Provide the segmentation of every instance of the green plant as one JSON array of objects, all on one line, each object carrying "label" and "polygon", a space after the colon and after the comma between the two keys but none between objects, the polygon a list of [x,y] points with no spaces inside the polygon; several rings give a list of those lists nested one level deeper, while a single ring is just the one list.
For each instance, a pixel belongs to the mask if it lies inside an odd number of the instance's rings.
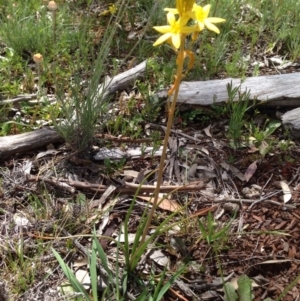
[{"label": "green plant", "polygon": [[278,145],[280,150],[284,152],[285,152],[289,149],[295,145],[294,142],[293,142],[289,140],[281,140]]},{"label": "green plant", "polygon": [[[61,89],[57,91],[57,96],[60,102],[62,109],[62,113],[65,118],[65,122],[57,122],[54,118],[53,121],[57,130],[67,142],[69,142],[76,150],[81,151],[89,147],[93,136],[97,127],[97,121],[101,121],[105,120],[105,115],[108,109],[108,98],[105,94],[106,86],[99,87],[99,82],[105,71],[106,65],[106,61],[113,39],[118,28],[116,24],[121,20],[126,10],[128,4],[120,0],[117,5],[119,8],[115,19],[111,18],[101,44],[97,57],[91,66],[89,63],[86,72],[92,73],[87,85],[86,92],[82,94],[81,77],[80,73],[74,74],[74,80],[70,87],[71,97],[66,100],[64,91]],[[80,49],[76,54],[74,71],[84,67],[82,61],[86,52],[86,47],[83,46],[86,42],[82,39]]]},{"label": "green plant", "polygon": [[153,141],[152,145],[152,149],[151,153],[153,159],[154,157],[154,153],[155,155],[156,151],[158,151],[161,145],[161,136],[159,132],[155,131],[151,134],[151,138]]},{"label": "green plant", "polygon": [[33,268],[30,260],[23,260],[25,259],[21,257],[21,253],[20,256],[18,260],[11,260],[9,264],[9,268],[14,274],[14,293],[20,294],[21,293],[26,292],[30,286],[34,283],[36,273],[36,269]]},{"label": "green plant", "polygon": [[[300,279],[300,275],[294,279],[282,292],[276,299],[275,301],[279,301],[284,299],[282,298],[285,297],[290,290],[298,283]],[[266,299],[265,301],[267,301]]]},{"label": "green plant", "polygon": [[290,35],[287,42],[287,46],[289,50],[292,61],[294,61],[300,58],[300,46],[299,39],[297,39],[298,34],[294,27],[290,32]]},{"label": "green plant", "polygon": [[[199,79],[208,80],[218,73],[224,66],[224,61],[225,55],[228,50],[228,34],[223,32],[216,37],[212,38],[212,34],[208,32],[204,32],[198,39],[193,47],[199,54],[195,59],[195,68],[192,69],[186,77],[187,80],[194,80],[195,78]],[[205,43],[202,42],[205,41]]]},{"label": "green plant", "polygon": [[[149,299],[157,301],[161,300],[166,292],[170,287],[178,276],[184,271],[187,265],[184,265],[174,274],[165,281],[166,271],[158,275],[151,274],[150,277],[154,281],[153,285],[145,285],[141,278],[141,275],[137,272],[136,268],[149,244],[154,242],[156,237],[168,230],[171,226],[167,225],[176,213],[171,214],[168,218],[161,223],[142,245],[139,245],[139,241],[141,240],[143,231],[147,221],[148,208],[146,208],[141,218],[140,223],[136,232],[134,241],[132,246],[128,239],[129,235],[129,219],[131,215],[136,198],[135,196],[126,215],[124,223],[124,245],[120,241],[120,234],[117,240],[111,239],[117,246],[116,268],[114,273],[109,265],[107,256],[100,244],[95,229],[93,232],[93,238],[91,250],[87,254],[89,262],[89,273],[91,281],[92,298],[77,278],[58,253],[53,248],[52,250],[70,284],[75,291],[82,294],[87,301],[98,300],[98,285],[99,269],[102,278],[105,284],[105,289],[102,294],[102,298],[107,298],[110,300],[127,300],[127,295],[135,282],[137,282],[141,290],[137,300],[142,300]],[[126,262],[121,270],[119,265],[121,253],[122,253]]]},{"label": "green plant", "polygon": [[240,87],[233,88],[232,82],[227,85],[228,98],[227,107],[228,105],[228,110],[230,114],[230,118],[228,128],[228,137],[233,140],[230,144],[233,148],[237,148],[241,146],[242,129],[244,125],[244,116],[247,110],[249,109],[250,91],[240,92]]},{"label": "green plant", "polygon": [[[151,88],[151,90],[158,90],[163,88],[171,82],[174,75],[174,67],[176,63],[174,58],[165,58],[163,57],[159,59],[154,59],[152,58],[148,60],[147,65],[147,71],[146,75],[149,79],[149,83]],[[140,86],[141,90],[141,92],[144,95],[150,96],[150,92],[146,90],[143,86]]]},{"label": "green plant", "polygon": [[136,85],[137,87],[142,96],[142,102],[140,106],[141,116],[143,120],[153,122],[156,120],[161,112],[161,106],[162,104],[160,98],[152,92],[152,88],[147,79],[145,82],[136,81]]},{"label": "green plant", "polygon": [[[46,45],[51,45],[49,26],[46,14],[39,9],[36,1],[26,1],[24,2],[10,3],[5,9],[2,15],[2,19],[0,33],[2,38],[8,47],[11,47],[18,55],[29,58],[31,54],[37,51],[41,53],[46,53]],[[34,11],[40,10],[40,19],[37,21],[34,12]]]},{"label": "green plant", "polygon": [[212,212],[209,212],[206,218],[198,219],[198,225],[201,232],[201,238],[205,239],[207,242],[209,246],[215,245],[216,242],[218,246],[222,245],[219,243],[222,242],[226,239],[229,229],[234,218],[223,227],[223,225],[219,230],[215,222],[211,213]]},{"label": "green plant", "polygon": [[116,116],[115,119],[107,121],[106,125],[108,132],[115,135],[120,134],[120,133],[125,136],[129,136],[133,138],[139,138],[142,133],[142,121],[143,121],[142,117],[138,114],[134,114],[129,116],[121,115]]},{"label": "green plant", "polygon": [[[162,34],[155,42],[153,45],[157,46],[165,42],[170,42],[171,46],[177,55],[176,64],[177,66],[175,80],[173,86],[168,92],[169,97],[173,96],[171,104],[168,107],[168,119],[164,142],[158,172],[156,188],[154,194],[153,206],[148,217],[146,224],[143,230],[142,238],[140,244],[140,249],[145,242],[146,236],[149,230],[152,218],[158,202],[158,198],[160,190],[160,186],[162,181],[168,143],[176,107],[176,103],[179,92],[179,87],[182,79],[187,72],[192,69],[195,59],[194,53],[190,49],[186,49],[186,37],[191,34],[194,41],[203,29],[207,28],[216,33],[221,32],[213,23],[221,23],[225,21],[225,19],[208,17],[211,6],[209,5],[202,7],[196,4],[194,0],[178,0],[176,3],[176,9],[172,9],[166,8],[167,14],[167,20],[169,25],[165,26],[156,26],[153,28]],[[188,20],[193,19],[195,26],[188,26]],[[185,59],[188,58],[187,66],[185,64]],[[174,15],[179,15],[179,19]],[[183,68],[186,66],[186,70]]]},{"label": "green plant", "polygon": [[[260,129],[260,127],[255,125],[253,121],[249,122],[250,123],[245,124],[245,126],[249,131],[249,145],[252,145],[257,146],[261,155],[265,155],[270,151],[271,147],[268,143],[267,139],[281,126],[281,122],[278,120],[274,120],[272,121],[266,120],[264,125],[262,129]],[[271,142],[270,140],[269,143]]]},{"label": "green plant", "polygon": [[[238,278],[237,282],[238,288],[236,293],[235,289],[231,283],[229,282],[225,283],[224,287],[225,295],[225,300],[228,301],[251,301],[254,299],[254,295],[252,293],[252,281],[247,275],[243,275]],[[264,299],[264,301],[271,301],[271,298],[266,298],[268,299]]]},{"label": "green plant", "polygon": [[[17,0],[18,1],[0,4],[2,9],[1,16],[0,36],[7,47],[11,48],[16,54],[26,60],[31,59],[32,55],[37,52],[43,54],[44,57],[47,57],[54,53],[59,53],[62,49],[66,48],[69,50],[77,48],[79,36],[86,32],[80,33],[68,26],[71,19],[71,17],[65,5],[61,5],[57,14],[56,13],[57,26],[54,25],[53,19],[49,19],[47,6],[41,6],[40,1],[32,0],[21,1]],[[56,35],[55,43],[53,43],[54,35],[55,33]]]},{"label": "green plant", "polygon": [[[250,301],[254,300],[254,296],[252,293],[252,281],[247,275],[243,275],[238,278],[237,282],[238,288],[236,293],[234,286],[229,282],[225,283],[224,287],[225,295],[225,300],[228,301]],[[271,301],[270,297],[263,300],[266,301]]]},{"label": "green plant", "polygon": [[116,160],[116,161],[108,159],[104,159],[105,172],[108,174],[112,174],[116,172],[117,171],[121,171],[125,165],[126,159]]},{"label": "green plant", "polygon": [[23,74],[25,68],[24,67],[19,56],[15,52],[12,48],[6,47],[1,51],[5,51],[5,57],[0,57],[0,80],[1,78],[0,92],[1,96],[7,97],[8,96],[18,94],[20,89],[19,85],[21,81],[20,78],[20,74]]},{"label": "green plant", "polygon": [[183,125],[186,126],[192,123],[200,122],[204,124],[210,121],[211,119],[211,115],[215,114],[214,113],[214,111],[204,110],[206,109],[201,109],[195,108],[197,109],[192,109],[184,112],[181,114],[182,122]]}]

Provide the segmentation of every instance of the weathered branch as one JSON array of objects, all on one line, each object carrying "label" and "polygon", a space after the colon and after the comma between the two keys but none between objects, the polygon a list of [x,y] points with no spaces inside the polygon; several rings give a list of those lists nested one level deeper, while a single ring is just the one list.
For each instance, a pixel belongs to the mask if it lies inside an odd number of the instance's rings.
[{"label": "weathered branch", "polygon": [[[105,185],[101,185],[85,182],[75,181],[63,179],[58,179],[53,177],[49,177],[45,178],[46,177],[36,176],[31,175],[26,179],[30,182],[35,182],[39,181],[44,182],[48,184],[53,185],[67,191],[71,192],[70,187],[73,187],[77,189],[81,189],[93,192],[94,193],[104,193],[108,187]],[[196,181],[198,182],[191,183],[187,185],[161,186],[160,192],[165,193],[169,193],[174,191],[179,192],[186,192],[203,190],[205,188],[205,184],[201,181]],[[155,189],[155,185],[142,185],[124,182],[124,186],[117,187],[115,191],[117,193],[123,193],[134,194],[138,189],[140,193],[153,193]],[[68,186],[62,185],[63,184],[68,184]]]},{"label": "weathered branch", "polygon": [[[231,83],[233,88],[240,86],[240,92],[250,91],[250,99],[261,101],[263,105],[271,107],[283,106],[288,107],[295,107],[300,106],[300,73],[291,73],[287,74],[254,77],[246,78],[243,82],[239,79],[234,79],[230,78],[219,80],[215,80],[191,82],[181,82],[177,103],[182,103],[190,105],[208,106],[214,104],[222,103],[228,101],[227,85]],[[166,89],[158,93],[158,97],[165,97],[167,93]]]},{"label": "weathered branch", "polygon": [[11,136],[0,137],[0,159],[5,159],[17,153],[18,153],[43,147],[51,143],[55,143],[63,140],[58,134],[57,134],[55,130],[48,128],[43,128],[35,131]]},{"label": "weathered branch", "polygon": [[[55,143],[59,141],[63,141],[61,137],[53,130],[48,128],[45,128],[28,133],[17,135],[2,137],[0,137],[0,159],[5,159],[17,153],[26,151],[42,147],[51,143]],[[107,97],[117,91],[121,91],[127,88],[133,84],[136,79],[142,78],[144,74],[146,69],[146,65],[147,61],[144,62],[129,70],[115,76],[112,80],[105,84],[99,85],[98,92],[105,87],[104,97]],[[36,95],[25,95],[12,100],[2,101],[2,104],[9,103],[14,103],[18,102],[22,100],[32,100]]]},{"label": "weathered branch", "polygon": [[145,59],[143,62],[131,69],[115,76],[111,79],[106,81],[100,85],[99,86],[97,92],[98,96],[100,96],[104,89],[104,91],[103,98],[107,98],[109,95],[113,94],[118,91],[122,91],[126,89],[133,84],[134,84],[135,80],[143,78],[146,70],[147,62]]}]

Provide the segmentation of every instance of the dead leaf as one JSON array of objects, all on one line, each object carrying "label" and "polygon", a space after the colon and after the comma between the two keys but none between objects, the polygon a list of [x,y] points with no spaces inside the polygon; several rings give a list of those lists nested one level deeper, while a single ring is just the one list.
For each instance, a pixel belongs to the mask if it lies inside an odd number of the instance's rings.
[{"label": "dead leaf", "polygon": [[22,214],[15,213],[17,214],[14,214],[13,218],[15,222],[15,224],[19,227],[21,227],[32,226],[30,222],[26,217],[21,215]]},{"label": "dead leaf", "polygon": [[282,189],[283,193],[283,197],[284,203],[287,203],[290,199],[291,201],[292,195],[292,194],[290,189],[288,185],[285,181],[280,181],[280,185]]},{"label": "dead leaf", "polygon": [[230,171],[231,172],[238,178],[242,181],[245,181],[245,178],[243,174],[235,167],[225,162],[224,162],[220,164],[226,171]]},{"label": "dead leaf", "polygon": [[23,171],[24,171],[24,175],[30,175],[31,169],[33,164],[32,161],[25,160],[22,167]]},{"label": "dead leaf", "polygon": [[189,178],[194,178],[197,170],[197,166],[199,166],[195,163],[188,169],[187,176]]},{"label": "dead leaf", "polygon": [[149,181],[145,180],[144,183],[143,180],[145,179],[145,172],[147,170],[141,170],[138,174],[137,178],[136,176],[137,183],[142,183],[143,181],[143,183],[144,184],[148,184],[148,182]]},{"label": "dead leaf", "polygon": [[257,161],[254,161],[253,163],[249,165],[244,175],[244,177],[247,183],[249,181],[256,171],[257,169]]},{"label": "dead leaf", "polygon": [[89,206],[89,210],[91,210],[96,207],[98,207],[100,210],[102,207],[102,206],[113,192],[117,189],[117,186],[115,185],[110,185],[105,191],[102,195],[100,199],[98,200],[94,200],[90,202]]},{"label": "dead leaf", "polygon": [[[167,210],[173,212],[180,210],[181,206],[174,200],[170,200],[165,198],[158,198],[158,207],[164,210]],[[154,199],[154,197],[138,196],[138,198],[142,199],[149,202],[153,203]]]},{"label": "dead leaf", "polygon": [[163,252],[159,250],[155,250],[150,256],[151,259],[161,266],[165,267],[169,265],[169,260],[167,256],[162,253]]},{"label": "dead leaf", "polygon": [[216,210],[218,206],[216,205],[211,207],[201,209],[196,212],[189,217],[192,218],[200,216],[203,216],[208,214],[208,212],[212,212]]},{"label": "dead leaf", "polygon": [[219,207],[216,211],[214,215],[214,218],[217,220],[223,215],[225,211],[223,207]]},{"label": "dead leaf", "polygon": [[37,154],[36,159],[38,159],[42,158],[46,156],[54,156],[59,153],[61,152],[53,149],[49,149],[46,151],[38,153],[38,156]]},{"label": "dead leaf", "polygon": [[204,129],[205,134],[210,137],[212,137],[211,133],[210,132],[211,125],[210,125]]},{"label": "dead leaf", "polygon": [[137,178],[137,177],[139,173],[138,171],[132,170],[124,170],[122,175],[130,177]]},{"label": "dead leaf", "polygon": [[259,147],[259,153],[264,156],[265,155],[267,154],[269,150],[269,146],[267,142],[266,141],[262,141]]},{"label": "dead leaf", "polygon": [[87,270],[79,269],[75,272],[75,276],[79,283],[81,283],[85,289],[89,289],[91,284],[91,280],[89,274]]},{"label": "dead leaf", "polygon": [[269,281],[266,277],[265,279],[262,275],[259,275],[255,276],[252,278],[254,286],[253,284],[253,287],[263,286],[261,285],[266,285]]},{"label": "dead leaf", "polygon": [[253,199],[261,196],[262,188],[259,186],[254,184],[250,186],[252,187],[244,187],[242,190],[242,194],[243,194],[245,198],[249,199]]},{"label": "dead leaf", "polygon": [[253,145],[251,145],[248,150],[248,153],[254,153],[259,151],[259,149]]},{"label": "dead leaf", "polygon": [[73,266],[73,268],[83,267],[83,266],[87,267],[89,263],[87,259],[87,258],[84,257],[84,258],[79,259],[79,258],[75,260],[75,261],[72,266]]},{"label": "dead leaf", "polygon": [[[129,244],[133,244],[136,238],[137,233],[128,233],[126,237],[125,238],[125,234],[121,233],[117,239],[119,242],[123,243],[127,240]],[[150,236],[146,236],[146,239],[150,238]],[[139,237],[139,242],[141,239],[141,237]],[[113,244],[115,244],[114,241]]]}]

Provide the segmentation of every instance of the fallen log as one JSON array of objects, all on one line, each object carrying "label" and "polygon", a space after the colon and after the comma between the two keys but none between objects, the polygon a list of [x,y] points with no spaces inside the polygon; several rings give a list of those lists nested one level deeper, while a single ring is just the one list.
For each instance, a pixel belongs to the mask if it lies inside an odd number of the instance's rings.
[{"label": "fallen log", "polygon": [[[63,140],[55,130],[48,128],[44,128],[32,132],[9,136],[4,137],[0,137],[0,159],[1,161],[15,154],[43,147],[51,143],[55,143]],[[97,90],[98,96],[104,91],[103,97],[108,97],[115,92],[124,90],[133,84],[135,80],[140,79],[143,77],[146,70],[147,61],[143,61],[143,62],[133,68],[122,73],[117,75],[103,84],[99,85]],[[15,103],[21,100],[32,100],[34,95],[29,95],[26,99],[26,95],[24,95],[12,101],[13,100],[0,101],[0,104]]]},{"label": "fallen log", "polygon": [[[300,72],[297,73],[284,74],[278,75],[262,76],[246,78],[245,80],[228,78],[219,80],[184,82],[181,83],[177,102],[179,104],[184,104],[194,106],[208,106],[214,104],[220,104],[226,102],[228,99],[227,85],[232,83],[232,88],[239,87],[241,92],[250,91],[250,99],[259,101],[262,105],[275,108],[279,106],[290,107],[295,107],[300,106]],[[167,88],[157,93],[160,98],[167,96]],[[235,100],[239,100],[237,96]]]},{"label": "fallen log", "polygon": [[[228,78],[228,79],[204,81],[190,82],[182,82],[180,86],[180,90],[178,98],[178,103],[184,103],[188,105],[205,106],[226,102],[228,98],[227,89],[227,85],[231,83],[233,87],[240,87],[241,92],[250,91],[251,99],[255,99],[267,106],[274,107],[280,106],[291,107],[295,107],[300,106],[300,72],[287,74],[255,77],[248,78],[241,83],[241,79],[236,79]],[[49,144],[59,142],[62,138],[52,129],[44,128],[28,133],[4,137],[0,137],[0,159],[5,159],[17,153],[39,148]],[[111,94],[126,88],[133,83],[135,79],[142,77],[146,69],[146,60],[134,68],[118,75],[111,81],[105,85],[105,97]],[[168,89],[165,89],[156,94],[160,97],[166,97]],[[103,85],[98,87],[98,92],[103,91]]]},{"label": "fallen log", "polygon": [[[115,76],[111,79],[112,78],[106,79],[103,83],[98,86],[96,95],[96,99],[100,97],[106,98],[118,91],[122,91],[133,85],[136,80],[141,79],[144,77],[147,65],[147,60],[146,60],[141,63],[131,69],[130,69]],[[103,92],[103,96],[101,96],[102,94]]]},{"label": "fallen log", "polygon": [[49,144],[59,142],[64,140],[60,137],[54,129],[48,128],[42,128],[31,132],[15,135],[0,137],[0,159],[1,161],[15,154],[43,147]]},{"label": "fallen log", "polygon": [[296,108],[287,112],[281,116],[282,122],[290,131],[293,137],[299,139],[300,137],[300,108]]}]

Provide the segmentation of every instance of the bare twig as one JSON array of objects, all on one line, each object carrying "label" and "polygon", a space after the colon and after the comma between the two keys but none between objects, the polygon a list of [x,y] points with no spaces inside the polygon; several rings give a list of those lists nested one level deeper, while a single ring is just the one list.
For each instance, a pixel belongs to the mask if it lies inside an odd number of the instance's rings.
[{"label": "bare twig", "polygon": [[253,204],[247,209],[250,209],[250,207],[259,202],[262,202],[271,204],[290,209],[294,209],[298,207],[295,205],[283,204],[276,201],[271,200],[267,199],[260,200],[242,199],[224,198],[226,199],[218,200],[214,200],[215,203],[231,202],[235,203],[239,203],[243,202],[244,203],[248,203]]},{"label": "bare twig", "polygon": [[[61,184],[65,183],[75,188],[80,189],[85,189],[94,192],[104,193],[107,190],[108,186],[89,183],[87,182],[74,181],[70,180],[51,177],[49,178],[30,175],[27,179],[27,181],[32,182],[38,182],[36,181],[44,182],[48,184],[56,186],[71,192],[70,189]],[[189,184],[180,186],[178,185],[170,186],[172,185],[164,186],[160,186],[160,192],[164,193],[168,193],[174,191],[180,192],[184,191],[186,192],[193,191],[202,190],[205,186],[203,181],[198,181]],[[135,184],[127,182],[124,182],[124,186],[118,187],[115,190],[116,193],[127,193],[134,194],[138,189],[140,193],[153,193],[156,186],[148,185],[143,185]]]}]

